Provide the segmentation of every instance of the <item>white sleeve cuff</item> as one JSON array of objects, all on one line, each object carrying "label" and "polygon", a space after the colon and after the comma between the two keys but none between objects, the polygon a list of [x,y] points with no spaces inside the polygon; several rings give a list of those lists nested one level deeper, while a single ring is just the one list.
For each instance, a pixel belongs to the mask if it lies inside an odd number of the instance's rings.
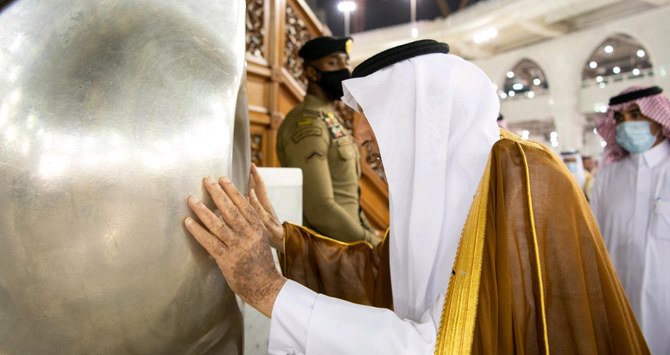
[{"label": "white sleeve cuff", "polygon": [[270,354],[305,354],[306,344],[308,336],[308,329],[313,309],[317,298],[317,294],[309,289],[291,280],[287,280],[277,296],[272,310],[268,352]]}]

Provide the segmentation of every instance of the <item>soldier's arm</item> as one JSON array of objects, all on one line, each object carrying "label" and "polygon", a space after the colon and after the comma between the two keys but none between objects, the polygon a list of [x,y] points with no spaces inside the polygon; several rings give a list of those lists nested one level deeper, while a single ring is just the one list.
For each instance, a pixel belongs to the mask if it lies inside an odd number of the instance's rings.
[{"label": "soldier's arm", "polygon": [[362,208],[361,208],[359,212],[359,216],[361,221],[361,223],[365,229],[369,231],[374,233],[375,229],[376,228],[373,228],[366,215]]},{"label": "soldier's arm", "polygon": [[376,243],[379,239],[363,227],[360,222],[352,218],[335,202],[328,162],[327,158],[329,142],[325,125],[315,123],[310,126],[296,131],[286,147],[286,158],[289,166],[301,168],[303,173],[303,213],[308,222],[317,229],[320,233],[335,239],[348,242],[362,240]]}]

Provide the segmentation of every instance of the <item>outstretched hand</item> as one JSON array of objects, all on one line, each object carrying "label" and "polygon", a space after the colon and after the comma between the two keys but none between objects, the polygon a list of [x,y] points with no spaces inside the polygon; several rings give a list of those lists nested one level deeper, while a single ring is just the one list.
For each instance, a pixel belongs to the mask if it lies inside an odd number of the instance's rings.
[{"label": "outstretched hand", "polygon": [[268,237],[272,246],[280,252],[283,252],[284,230],[273,208],[267,193],[266,187],[254,163],[251,166],[250,185],[250,189],[248,198],[251,205],[253,207],[269,234]]},{"label": "outstretched hand", "polygon": [[204,184],[221,214],[221,219],[197,198],[192,195],[188,200],[188,205],[203,225],[189,217],[185,218],[185,227],[216,261],[231,289],[246,302],[270,318],[275,299],[286,280],[279,273],[275,267],[268,239],[264,236],[265,228],[254,208],[228,178],[220,178],[218,183],[207,177]]}]

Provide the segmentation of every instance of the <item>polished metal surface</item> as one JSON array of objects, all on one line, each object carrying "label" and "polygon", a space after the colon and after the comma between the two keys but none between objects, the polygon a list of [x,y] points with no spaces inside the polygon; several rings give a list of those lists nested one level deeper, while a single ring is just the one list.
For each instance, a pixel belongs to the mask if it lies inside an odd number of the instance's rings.
[{"label": "polished metal surface", "polygon": [[[202,194],[202,176],[233,175],[240,184],[245,183],[248,160],[248,126],[237,126],[237,162],[233,162],[233,133],[237,101],[244,102],[244,91],[237,97],[244,69],[244,2],[240,0],[104,0],[14,1],[0,12],[0,279],[0,354],[74,354],[241,353],[241,317],[234,295],[226,285],[216,265],[180,224],[188,213],[184,199],[190,194]],[[245,110],[238,110],[238,120],[244,124]]]}]

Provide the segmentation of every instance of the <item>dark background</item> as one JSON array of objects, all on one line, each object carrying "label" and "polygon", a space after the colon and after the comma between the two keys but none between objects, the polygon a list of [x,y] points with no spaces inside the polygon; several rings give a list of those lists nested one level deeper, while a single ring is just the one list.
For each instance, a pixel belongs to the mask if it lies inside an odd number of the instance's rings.
[{"label": "dark background", "polygon": [[[355,0],[357,8],[351,15],[350,24],[350,33],[356,33],[410,22],[410,0]],[[426,20],[433,20],[437,18],[444,18],[462,9],[485,0],[416,0],[416,13],[417,21]],[[342,0],[314,0],[308,2],[319,18],[326,23],[334,35],[339,36],[344,35],[344,15],[337,10],[337,4]]]}]

